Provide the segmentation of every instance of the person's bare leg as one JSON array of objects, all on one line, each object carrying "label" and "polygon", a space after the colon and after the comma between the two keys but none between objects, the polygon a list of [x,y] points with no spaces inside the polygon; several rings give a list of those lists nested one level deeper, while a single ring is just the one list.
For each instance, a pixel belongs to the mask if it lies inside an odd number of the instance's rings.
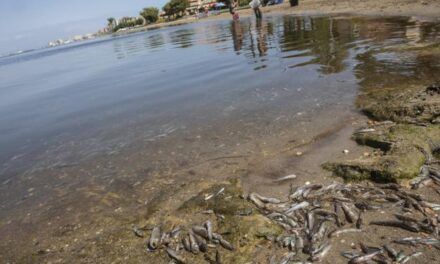
[{"label": "person's bare leg", "polygon": [[256,16],[259,20],[260,19],[262,18],[262,14],[260,8],[259,7],[255,9]]}]

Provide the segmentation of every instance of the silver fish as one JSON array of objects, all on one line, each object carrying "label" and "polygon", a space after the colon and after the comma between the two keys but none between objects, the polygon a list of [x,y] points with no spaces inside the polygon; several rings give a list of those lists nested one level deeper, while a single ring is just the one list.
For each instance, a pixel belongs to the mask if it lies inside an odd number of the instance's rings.
[{"label": "silver fish", "polygon": [[347,233],[358,232],[362,232],[362,230],[361,229],[353,228],[346,228],[348,229],[343,229],[335,230],[329,233],[328,236],[330,238],[335,237],[336,235],[336,237],[341,234]]},{"label": "silver fish", "polygon": [[132,225],[132,230],[134,234],[138,237],[143,238],[144,236],[143,232],[135,225]]},{"label": "silver fish", "polygon": [[428,238],[412,237],[408,237],[406,238],[405,238],[394,240],[395,243],[402,244],[415,245],[419,244],[430,245],[440,245],[440,240],[433,238]]},{"label": "silver fish", "polygon": [[159,246],[160,239],[161,237],[161,233],[160,228],[156,226],[156,227],[153,228],[150,238],[149,243],[149,247],[154,250],[155,249]]},{"label": "silver fish", "polygon": [[194,235],[192,232],[189,232],[189,240],[191,248],[191,252],[195,254],[198,254],[200,251],[198,244]]},{"label": "silver fish", "polygon": [[394,260],[396,260],[398,252],[397,254],[397,251],[390,246],[386,245],[383,246],[383,247],[387,253],[389,257],[393,259]]},{"label": "silver fish", "polygon": [[355,214],[349,207],[346,203],[341,203],[341,206],[348,222],[353,223],[355,223],[356,219],[357,219]]},{"label": "silver fish", "polygon": [[166,251],[170,257],[171,258],[175,260],[178,264],[183,264],[185,263],[185,259],[177,253],[177,252],[170,248],[167,248]]},{"label": "silver fish", "polygon": [[420,227],[415,223],[399,221],[395,221],[394,220],[390,221],[374,221],[370,222],[370,225],[389,226],[395,227],[399,227],[406,230],[413,232],[420,232]]},{"label": "silver fish", "polygon": [[196,234],[204,238],[209,240],[209,242],[212,238],[212,232],[211,235],[211,239],[209,239],[209,235],[207,229],[206,230],[203,226],[195,225],[192,227],[192,231]]},{"label": "silver fish", "polygon": [[294,211],[308,207],[310,204],[309,202],[305,201],[295,204],[287,210],[284,212],[288,215],[292,214]]},{"label": "silver fish", "polygon": [[406,256],[399,261],[398,263],[403,264],[409,261],[411,258],[416,257],[417,257],[423,254],[422,252],[415,252],[411,254],[407,256]]},{"label": "silver fish", "polygon": [[256,198],[263,202],[264,203],[269,203],[278,204],[282,202],[279,199],[275,198],[267,197],[260,195],[256,193],[252,193],[251,195],[252,195]]},{"label": "silver fish", "polygon": [[188,236],[186,236],[182,238],[182,243],[186,251],[187,250],[189,252],[191,252],[191,246]]},{"label": "silver fish", "polygon": [[317,252],[312,255],[311,260],[314,261],[322,261],[323,258],[327,255],[331,248],[331,244],[328,244],[323,247]]},{"label": "silver fish", "polygon": [[203,252],[207,252],[208,247],[206,241],[204,239],[199,236],[195,234],[194,235],[195,238],[200,251]]},{"label": "silver fish", "polygon": [[290,174],[292,175],[286,175],[288,176],[281,177],[273,181],[275,182],[279,182],[287,180],[294,179],[297,177],[295,174]]},{"label": "silver fish", "polygon": [[302,196],[303,197],[306,192],[310,192],[312,190],[318,190],[322,188],[322,185],[315,184],[312,184],[303,186],[297,188],[296,191],[289,196],[290,199],[295,199]]},{"label": "silver fish", "polygon": [[212,239],[212,224],[209,220],[205,222],[205,225],[207,233],[207,237],[208,241],[211,241]]},{"label": "silver fish", "polygon": [[213,233],[213,238],[219,241],[220,245],[226,249],[233,251],[234,249],[234,248],[231,243],[230,243],[226,240],[220,235],[216,233]]},{"label": "silver fish", "polygon": [[382,253],[383,252],[382,250],[378,250],[378,251],[363,255],[352,258],[348,263],[349,264],[355,264],[364,263],[372,259],[376,256]]}]

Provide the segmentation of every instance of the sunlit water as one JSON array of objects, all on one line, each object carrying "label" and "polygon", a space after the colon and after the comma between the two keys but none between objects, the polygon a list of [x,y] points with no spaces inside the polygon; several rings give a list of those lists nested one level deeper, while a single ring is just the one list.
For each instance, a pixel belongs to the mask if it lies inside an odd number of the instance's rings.
[{"label": "sunlit water", "polygon": [[[404,56],[380,50],[391,45],[438,42],[440,27],[436,23],[415,21],[409,18],[352,18],[273,16],[258,22],[251,18],[238,21],[218,21],[204,22],[116,37],[108,37],[90,42],[32,52],[0,59],[0,179],[2,215],[11,221],[11,213],[25,203],[33,208],[33,199],[41,203],[52,197],[52,186],[67,187],[96,176],[81,168],[81,163],[129,149],[139,149],[148,154],[162,153],[162,149],[170,149],[170,155],[189,149],[177,166],[184,166],[197,157],[214,153],[213,149],[234,146],[264,138],[281,136],[286,128],[294,132],[301,131],[304,136],[313,133],[302,129],[307,122],[316,134],[326,127],[337,125],[338,116],[354,110],[354,101],[360,88],[367,86],[385,86],[397,81],[416,82],[434,78],[440,67],[440,59],[412,56]],[[77,165],[79,174],[73,178],[45,179],[40,182],[32,177],[45,169],[60,168]],[[198,150],[191,149],[191,144],[200,139],[206,139]],[[175,137],[175,145],[165,141],[170,137]],[[2,225],[0,231],[6,232],[8,226]],[[147,157],[143,163],[153,163]],[[37,193],[43,185],[46,191]],[[114,174],[105,174],[106,180]],[[80,202],[80,197],[71,197]]]}]

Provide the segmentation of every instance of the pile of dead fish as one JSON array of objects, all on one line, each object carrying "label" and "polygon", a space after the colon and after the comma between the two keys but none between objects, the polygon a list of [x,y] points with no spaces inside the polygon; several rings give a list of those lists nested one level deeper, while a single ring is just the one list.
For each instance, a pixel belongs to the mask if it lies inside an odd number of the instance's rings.
[{"label": "pile of dead fish", "polygon": [[[209,248],[216,249],[219,245],[228,250],[233,251],[234,249],[231,243],[224,239],[220,234],[213,232],[213,224],[208,220],[202,225],[194,225],[189,229],[185,230],[179,226],[168,232],[162,232],[159,226],[154,227],[151,233],[150,237],[147,241],[147,251],[153,251],[160,248],[165,248],[168,255],[175,263],[186,263],[185,258],[180,252],[180,251],[184,250],[192,254],[204,253],[208,252]],[[204,258],[210,263],[214,263],[218,264],[222,263],[218,249],[216,251],[215,259],[211,259],[206,253]],[[133,225],[133,231],[136,236],[143,237],[143,231]]]},{"label": "pile of dead fish", "polygon": [[[334,183],[329,185],[309,184],[293,187],[285,200],[263,196],[256,193],[239,196],[252,202],[258,208],[258,212],[283,228],[283,233],[276,237],[267,237],[281,250],[287,250],[280,259],[275,255],[269,258],[269,263],[305,263],[322,261],[331,250],[336,237],[345,233],[362,233],[366,224],[403,229],[418,234],[413,237],[394,238],[393,243],[410,246],[429,246],[440,250],[439,229],[440,218],[435,211],[440,211],[440,204],[429,202],[421,195],[415,193],[397,184],[352,184]],[[208,263],[222,264],[218,246],[234,252],[234,246],[219,234],[213,231],[213,225],[209,220],[201,225],[193,225],[187,228],[179,227],[164,233],[159,227],[154,227],[147,242],[147,251],[153,251],[159,249],[164,249],[174,263],[186,263],[184,254],[192,254],[205,253],[213,249],[215,253],[213,259],[207,254],[203,254]],[[374,262],[379,263],[405,263],[423,253],[419,252],[398,252],[390,245],[368,246],[361,243],[359,251],[340,252],[342,256],[348,259],[349,264]],[[411,182],[414,189],[433,184],[440,184],[440,177],[437,168],[431,165],[422,166],[420,177]],[[368,214],[378,210],[392,212],[392,219],[376,221],[365,223],[363,219]],[[134,226],[133,231],[138,236],[143,237],[143,232]],[[307,258],[306,262],[302,261]]]},{"label": "pile of dead fish", "polygon": [[[392,220],[372,221],[369,225],[377,225],[403,229],[417,233],[421,232],[435,236],[440,235],[438,225],[440,219],[434,212],[440,209],[440,205],[425,201],[422,196],[407,191],[398,184],[365,185],[333,183],[327,186],[316,184],[310,184],[293,188],[287,200],[283,201],[278,199],[265,197],[252,192],[248,197],[260,210],[266,217],[283,227],[285,233],[275,238],[275,242],[281,247],[285,247],[290,253],[283,257],[280,261],[276,261],[276,257],[271,258],[270,263],[287,263],[294,262],[301,263],[295,258],[300,254],[305,254],[309,256],[308,261],[322,261],[332,248],[332,239],[343,233],[361,232],[364,224],[363,215],[373,210],[383,210],[388,208],[397,212]],[[343,252],[342,256],[350,258],[349,263],[365,263],[373,260],[380,263],[405,263],[412,257],[419,256],[419,252],[407,255],[402,252],[396,253],[390,246],[370,247],[363,245],[361,253],[353,252]],[[440,240],[433,238],[419,238],[403,238],[393,242],[412,246],[419,244],[440,246]],[[414,211],[418,212],[416,217]]]}]

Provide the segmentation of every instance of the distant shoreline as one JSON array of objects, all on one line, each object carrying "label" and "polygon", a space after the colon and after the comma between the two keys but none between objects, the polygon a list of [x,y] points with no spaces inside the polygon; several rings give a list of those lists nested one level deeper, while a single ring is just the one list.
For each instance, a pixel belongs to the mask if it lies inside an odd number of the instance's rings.
[{"label": "distant shoreline", "polygon": [[[401,1],[400,6],[396,6],[395,1],[389,0],[371,0],[363,2],[353,2],[345,0],[331,0],[327,1],[319,0],[300,1],[299,6],[291,7],[288,1],[278,5],[262,7],[263,14],[280,15],[284,14],[299,15],[327,15],[325,14],[340,15],[348,14],[357,15],[392,16],[417,16],[434,19],[439,19],[440,9],[440,3],[433,0],[429,0],[417,2],[408,0]],[[227,12],[217,15],[199,19],[193,17],[189,17],[173,21],[158,23],[109,34],[117,36],[169,27],[176,26],[204,21],[216,20],[231,19],[231,15]],[[246,17],[253,16],[253,11],[249,8],[245,8],[238,11],[240,17]]]}]

